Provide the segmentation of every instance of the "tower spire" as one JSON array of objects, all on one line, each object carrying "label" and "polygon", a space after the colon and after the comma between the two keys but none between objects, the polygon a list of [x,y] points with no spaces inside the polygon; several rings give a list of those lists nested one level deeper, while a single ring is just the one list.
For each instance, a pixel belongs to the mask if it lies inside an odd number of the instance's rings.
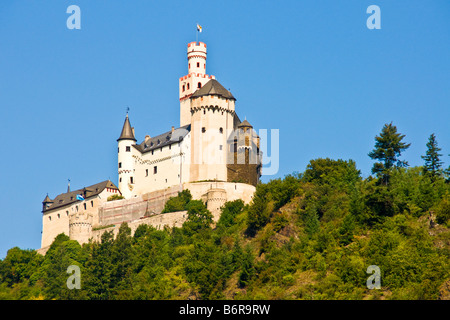
[{"label": "tower spire", "polygon": [[121,134],[117,141],[124,140],[132,140],[137,141],[134,135],[133,129],[131,126],[130,121],[128,116],[128,112],[129,108],[127,108],[127,113],[126,117]]}]

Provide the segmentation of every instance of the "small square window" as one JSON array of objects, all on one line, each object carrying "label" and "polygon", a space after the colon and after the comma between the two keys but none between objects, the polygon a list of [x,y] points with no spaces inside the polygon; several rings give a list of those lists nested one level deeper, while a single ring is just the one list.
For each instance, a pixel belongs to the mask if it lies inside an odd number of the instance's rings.
[{"label": "small square window", "polygon": [[126,146],[126,152],[130,152],[131,151],[131,147],[130,146]]},{"label": "small square window", "polygon": [[206,132],[206,128],[204,127],[202,127],[202,133],[205,133]]}]

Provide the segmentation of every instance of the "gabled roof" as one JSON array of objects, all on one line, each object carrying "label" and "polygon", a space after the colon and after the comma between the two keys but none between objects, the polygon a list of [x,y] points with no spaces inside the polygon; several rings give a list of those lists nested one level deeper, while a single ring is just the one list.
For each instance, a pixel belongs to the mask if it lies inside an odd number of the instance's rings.
[{"label": "gabled roof", "polygon": [[164,133],[144,141],[141,144],[132,145],[142,153],[148,152],[155,149],[159,148],[176,143],[184,139],[185,136],[189,133],[191,129],[191,125],[189,124],[173,130]]},{"label": "gabled roof", "polygon": [[124,140],[132,140],[136,141],[131,125],[129,120],[128,113],[126,116],[121,134],[117,141]]},{"label": "gabled roof", "polygon": [[213,79],[211,79],[201,88],[197,90],[193,93],[192,97],[199,97],[209,95],[218,95],[228,99],[231,99],[236,100],[232,94],[231,93],[231,92],[224,88],[217,80]]},{"label": "gabled roof", "polygon": [[80,189],[64,193],[57,196],[52,200],[47,196],[43,203],[50,203],[52,204],[44,209],[44,213],[45,212],[65,206],[79,201],[81,201],[77,199],[77,195],[81,195],[85,199],[100,194],[105,188],[118,189],[110,180],[108,180]]}]

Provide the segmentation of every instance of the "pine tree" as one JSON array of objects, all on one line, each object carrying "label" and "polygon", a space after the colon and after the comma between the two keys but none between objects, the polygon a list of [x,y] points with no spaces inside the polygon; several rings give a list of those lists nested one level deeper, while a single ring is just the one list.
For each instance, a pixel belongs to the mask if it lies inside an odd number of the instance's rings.
[{"label": "pine tree", "polygon": [[437,177],[442,175],[443,172],[441,168],[443,163],[440,159],[441,154],[438,152],[442,150],[439,148],[436,139],[435,135],[434,133],[430,135],[427,145],[426,143],[427,148],[426,155],[421,157],[425,162],[423,169],[424,173],[430,176],[433,182]]},{"label": "pine tree", "polygon": [[[450,166],[445,170],[443,171],[445,172],[443,172],[446,178],[447,182],[450,182]],[[450,154],[449,155],[450,157]]]},{"label": "pine tree", "polygon": [[368,154],[371,159],[382,161],[375,163],[372,169],[372,173],[377,175],[386,186],[389,180],[391,170],[394,168],[408,167],[408,161],[402,161],[398,159],[403,151],[407,149],[410,145],[403,142],[402,141],[405,136],[397,132],[397,128],[391,123],[389,124],[385,124],[380,135],[375,137],[376,142],[375,144],[375,148]]}]

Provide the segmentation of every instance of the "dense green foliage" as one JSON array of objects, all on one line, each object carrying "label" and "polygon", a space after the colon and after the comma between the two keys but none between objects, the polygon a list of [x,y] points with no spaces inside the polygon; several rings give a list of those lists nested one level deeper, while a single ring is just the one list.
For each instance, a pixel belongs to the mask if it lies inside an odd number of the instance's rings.
[{"label": "dense green foliage", "polygon": [[[439,299],[450,294],[450,177],[443,174],[430,174],[431,167],[406,167],[406,163],[397,158],[406,145],[389,147],[388,136],[400,144],[403,137],[392,128],[385,127],[375,149],[386,148],[373,158],[380,160],[376,177],[363,178],[353,161],[319,159],[311,160],[303,173],[296,173],[258,185],[252,202],[246,205],[240,200],[225,203],[219,221],[213,223],[212,216],[202,201],[194,200],[187,189],[167,202],[164,212],[186,210],[188,219],[181,228],[169,228],[159,230],[147,225],[140,225],[133,235],[127,224],[123,223],[116,238],[110,231],[102,234],[101,241],[81,245],[62,234],[55,239],[44,257],[33,250],[10,249],[5,259],[0,261],[0,299],[284,299]],[[68,289],[66,283],[69,276],[66,269],[71,265],[79,265],[81,273],[81,289]],[[377,265],[381,272],[381,289],[367,289],[367,267]],[[428,150],[438,146],[430,141]],[[440,151],[434,148],[435,155]]]},{"label": "dense green foliage", "polygon": [[[391,172],[388,187],[372,178],[362,179],[353,161],[317,159],[310,162],[305,171],[258,185],[253,203],[246,205],[240,200],[225,203],[218,224],[211,224],[212,216],[201,201],[192,200],[186,191],[170,201],[173,207],[187,210],[188,220],[182,228],[158,230],[146,225],[139,226],[133,236],[126,223],[122,224],[116,238],[109,232],[104,233],[100,242],[81,245],[62,234],[57,237],[44,257],[32,250],[10,249],[5,259],[0,262],[0,299],[307,299],[438,299],[442,284],[450,279],[450,185],[440,176],[433,180],[420,168],[399,168]],[[370,265],[380,266],[382,286],[381,290],[369,290],[365,284],[369,275],[365,272]],[[69,290],[65,284],[69,276],[66,272],[68,265],[79,265],[81,270],[81,289]],[[430,227],[430,211],[439,225]]]}]

